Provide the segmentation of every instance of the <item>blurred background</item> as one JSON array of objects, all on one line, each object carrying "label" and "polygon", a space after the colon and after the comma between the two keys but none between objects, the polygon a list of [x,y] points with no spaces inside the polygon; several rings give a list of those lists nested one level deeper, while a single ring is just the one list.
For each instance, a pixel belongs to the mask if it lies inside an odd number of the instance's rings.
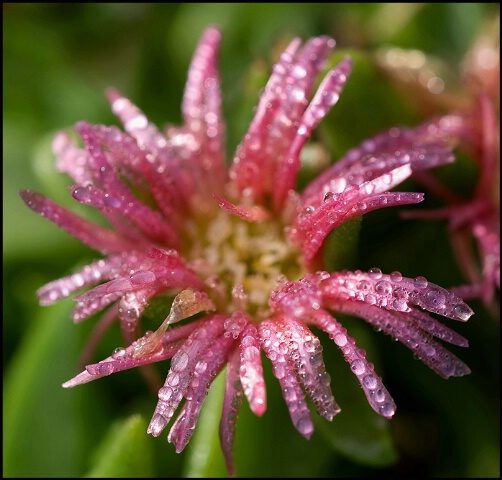
[{"label": "blurred background", "polygon": [[[244,134],[273,63],[289,40],[325,34],[335,37],[338,47],[334,59],[350,53],[356,66],[339,103],[317,129],[312,142],[323,142],[331,163],[364,139],[394,125],[416,125],[429,115],[443,112],[451,96],[461,100],[466,93],[461,74],[464,57],[480,34],[499,35],[499,3],[430,3],[154,4],[3,4],[3,353],[4,368],[3,477],[227,477],[217,438],[220,404],[217,387],[207,398],[193,440],[179,456],[164,434],[155,439],[145,433],[156,403],[136,371],[124,372],[75,389],[65,390],[60,385],[76,374],[81,348],[92,327],[93,318],[75,327],[70,320],[71,298],[50,307],[38,307],[36,289],[97,258],[96,254],[25,207],[16,192],[20,189],[34,189],[89,218],[89,212],[70,199],[68,178],[57,172],[50,146],[54,133],[84,119],[92,123],[116,124],[103,93],[108,86],[116,86],[158,125],[180,122],[180,104],[189,61],[203,29],[217,24],[223,32],[220,59],[229,156]],[[450,348],[471,367],[471,375],[445,381],[412,356],[405,347],[352,318],[343,319],[348,330],[367,351],[399,407],[392,422],[379,417],[368,407],[363,393],[333,343],[322,337],[325,361],[332,378],[332,391],[343,411],[331,423],[318,419],[314,435],[308,442],[293,429],[279,387],[265,361],[269,407],[263,418],[254,418],[244,400],[237,426],[235,461],[240,477],[500,477],[500,376],[500,325],[498,313],[488,312],[480,302],[471,301],[475,314],[467,324],[444,322],[469,339],[469,349]],[[444,221],[401,220],[397,209],[387,209],[365,215],[354,254],[344,260],[347,267],[365,270],[377,266],[387,273],[397,270],[410,277],[421,275],[446,288],[464,283],[450,246]],[[472,191],[477,172],[474,161],[460,154],[457,163],[440,169],[438,175],[460,194]],[[431,83],[396,74],[404,51],[424,60]],[[109,332],[96,354],[96,362],[121,343],[118,328]],[[442,205],[433,195],[427,195],[422,208]],[[399,190],[424,190],[410,180]],[[169,363],[160,366],[167,374]]]}]

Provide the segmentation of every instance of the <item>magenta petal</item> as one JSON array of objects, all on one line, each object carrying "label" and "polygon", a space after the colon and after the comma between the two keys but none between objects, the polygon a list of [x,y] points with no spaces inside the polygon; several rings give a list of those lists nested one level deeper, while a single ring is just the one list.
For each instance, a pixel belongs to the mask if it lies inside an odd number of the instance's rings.
[{"label": "magenta petal", "polygon": [[322,347],[319,341],[304,324],[290,317],[284,318],[284,326],[289,338],[288,347],[289,351],[286,355],[294,366],[297,377],[304,387],[306,392],[312,400],[318,413],[330,421],[340,412],[340,408],[335,401],[330,386],[331,379],[325,368],[324,362],[322,356]]},{"label": "magenta petal", "polygon": [[462,376],[470,373],[470,369],[459,359],[441,345],[434,341],[412,322],[410,322],[406,313],[387,311],[377,307],[360,302],[356,302],[349,300],[333,301],[329,307],[341,312],[359,317],[390,335],[412,350],[422,361],[437,373],[444,378],[448,378],[452,376]]},{"label": "magenta petal", "polygon": [[318,37],[310,40],[299,50],[300,42],[297,38],[292,41],[277,63],[261,97],[252,123],[243,141],[237,150],[230,172],[230,177],[236,184],[238,192],[242,194],[245,189],[249,189],[255,202],[262,203],[264,195],[273,193],[276,169],[284,159],[297,132],[297,127],[305,111],[311,91],[327,57],[335,45],[335,41],[327,37]]},{"label": "magenta petal", "polygon": [[30,190],[20,190],[19,194],[28,207],[54,223],[88,246],[105,254],[114,253],[119,253],[126,251],[133,250],[135,246],[120,235],[90,222],[65,209],[46,197]]},{"label": "magenta petal", "polygon": [[352,61],[348,56],[326,75],[311,102],[305,111],[298,126],[296,134],[286,154],[279,165],[275,174],[275,179],[273,193],[273,203],[275,211],[280,211],[287,194],[288,190],[295,188],[296,176],[300,167],[299,155],[302,148],[312,132],[329,111],[337,102],[349,75],[352,69]]},{"label": "magenta petal", "polygon": [[283,396],[289,411],[291,419],[296,429],[307,439],[311,436],[314,430],[314,426],[312,420],[303,392],[295,374],[293,367],[289,364],[285,354],[288,350],[287,345],[288,341],[286,332],[275,321],[267,320],[260,324],[259,329],[262,343],[262,347],[273,366],[273,374],[278,379],[281,386]]},{"label": "magenta petal", "polygon": [[[168,441],[176,446],[177,453],[180,453],[187,445],[195,429],[198,416],[211,384],[214,379],[224,366],[228,359],[228,353],[234,343],[234,339],[223,336],[218,336],[212,343],[207,350],[203,351],[190,376],[187,388],[183,396],[187,399],[183,409],[174,423],[168,435]],[[159,399],[162,394],[167,402],[169,396],[175,392],[175,388],[170,388],[165,386],[159,392]]]},{"label": "magenta petal", "polygon": [[331,300],[340,300],[351,299],[371,305],[376,305],[385,309],[401,312],[409,312],[411,307],[417,305],[431,312],[464,322],[468,320],[473,313],[463,300],[452,293],[428,281],[422,277],[412,279],[404,277],[397,271],[387,276],[377,269],[366,274],[359,271],[353,272],[344,272],[331,274],[329,279],[324,280],[321,285],[325,305],[330,305]]},{"label": "magenta petal", "polygon": [[160,389],[158,395],[159,399],[153,416],[148,428],[147,432],[158,437],[173,415],[175,410],[181,401],[188,387],[193,370],[199,359],[200,354],[207,348],[216,337],[222,333],[224,328],[223,324],[225,317],[221,315],[213,315],[196,330],[191,334],[173,358],[171,362],[171,366],[163,388]]},{"label": "magenta petal", "polygon": [[312,322],[321,329],[328,333],[330,337],[341,350],[351,369],[358,379],[372,409],[386,418],[390,418],[394,415],[396,408],[395,404],[391,396],[383,384],[380,377],[375,374],[373,365],[366,360],[366,352],[355,345],[355,340],[349,335],[344,327],[326,312],[321,310],[312,316]]},{"label": "magenta petal", "polygon": [[249,324],[244,330],[241,335],[241,340],[239,344],[240,352],[240,381],[242,385],[244,393],[249,402],[250,408],[255,415],[261,416],[266,410],[266,391],[260,352],[260,340],[258,334],[258,330],[255,325]]}]

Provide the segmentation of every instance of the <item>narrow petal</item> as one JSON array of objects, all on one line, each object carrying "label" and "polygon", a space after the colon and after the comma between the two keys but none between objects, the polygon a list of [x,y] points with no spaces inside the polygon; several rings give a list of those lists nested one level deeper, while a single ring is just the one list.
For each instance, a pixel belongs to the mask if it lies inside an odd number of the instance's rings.
[{"label": "narrow petal", "polygon": [[77,147],[76,143],[72,139],[66,132],[58,132],[54,138],[52,144],[52,149],[57,158],[57,166],[60,171],[66,173],[77,183],[81,185],[86,186],[94,183],[94,171],[91,167],[91,159],[89,153],[85,150]]},{"label": "narrow petal", "polygon": [[[199,414],[211,384],[226,363],[229,351],[235,343],[233,338],[218,336],[212,343],[206,351],[201,352],[191,373],[186,391],[183,395],[186,399],[186,403],[173,425],[168,436],[168,441],[175,445],[177,454],[185,448],[194,432]],[[169,389],[169,387],[164,387],[159,393],[159,399],[162,391],[166,398],[171,390],[174,394],[176,389]]]},{"label": "narrow petal", "polygon": [[387,418],[391,418],[397,409],[391,396],[383,384],[380,377],[374,371],[374,366],[366,360],[366,352],[355,345],[355,340],[348,334],[346,329],[333,317],[323,310],[321,310],[311,317],[311,321],[318,327],[327,333],[330,337],[341,350],[352,371],[356,376],[361,385],[371,407],[377,413]]},{"label": "narrow petal", "polygon": [[259,205],[248,206],[242,205],[235,205],[228,201],[213,194],[214,199],[217,201],[219,206],[226,211],[230,213],[240,217],[250,222],[261,222],[266,220],[270,218],[270,213],[263,207]]},{"label": "narrow petal", "polygon": [[139,146],[148,150],[151,155],[151,160],[154,164],[157,170],[159,175],[167,177],[170,192],[172,193],[171,200],[176,202],[175,206],[184,210],[187,205],[189,205],[189,200],[192,190],[189,186],[188,180],[184,175],[178,158],[173,154],[172,147],[168,144],[168,140],[158,130],[153,124],[149,123],[146,117],[140,109],[114,89],[110,89],[107,93],[112,107],[112,111],[117,115],[124,125],[126,131],[132,135],[137,141]]},{"label": "narrow petal", "polygon": [[445,379],[454,376],[462,376],[470,373],[470,369],[459,359],[441,345],[433,340],[411,321],[409,321],[407,314],[399,312],[390,312],[375,306],[349,300],[332,301],[329,307],[337,311],[359,317],[393,337],[412,350],[420,360]]},{"label": "narrow petal", "polygon": [[240,380],[251,410],[255,415],[262,416],[266,409],[266,391],[260,352],[260,339],[258,335],[258,330],[254,324],[249,324],[243,331],[239,345],[240,351]]},{"label": "narrow petal", "polygon": [[405,164],[359,186],[349,185],[340,193],[328,192],[324,194],[323,200],[319,205],[310,204],[301,211],[293,225],[290,235],[293,241],[301,246],[306,261],[312,263],[316,255],[321,248],[328,234],[335,228],[347,221],[370,211],[391,206],[417,203],[423,200],[423,194],[411,192],[385,192],[410,176],[412,172],[409,165]]},{"label": "narrow petal", "polygon": [[309,40],[299,51],[300,41],[296,39],[292,41],[277,63],[261,97],[255,116],[246,136],[237,150],[230,173],[231,179],[235,181],[239,193],[246,189],[251,189],[255,203],[262,203],[265,194],[272,194],[275,187],[274,182],[277,168],[283,161],[297,132],[299,124],[307,106],[309,97],[317,77],[323,66],[326,58],[335,46],[335,41],[327,37],[320,37]]},{"label": "narrow petal", "polygon": [[130,251],[135,249],[135,245],[116,233],[112,231],[90,222],[80,217],[44,196],[30,190],[20,190],[19,194],[28,207],[37,213],[51,221],[86,245],[104,254],[120,253],[124,251]]},{"label": "narrow petal", "polygon": [[123,253],[121,254],[111,255],[106,258],[85,266],[79,271],[73,274],[51,282],[38,289],[37,294],[41,305],[50,305],[70,295],[81,288],[90,286],[104,280],[109,280],[120,274],[122,265],[129,255]]},{"label": "narrow petal", "polygon": [[304,387],[306,392],[313,402],[318,413],[330,421],[341,411],[333,396],[330,386],[331,379],[325,368],[324,362],[322,356],[322,347],[317,337],[302,323],[291,317],[284,317],[285,330],[289,339],[288,346],[289,351],[286,355],[294,366],[297,377]]},{"label": "narrow petal", "polygon": [[214,28],[207,28],[204,33],[193,56],[189,71],[182,104],[182,110],[185,127],[199,142],[200,150],[191,155],[191,168],[198,167],[201,175],[199,189],[200,193],[221,193],[226,173],[224,159],[224,134],[225,128],[221,110],[221,100],[220,81],[217,66],[217,55],[221,38],[220,32]]},{"label": "narrow petal", "polygon": [[303,392],[295,374],[293,367],[289,365],[284,353],[288,351],[288,340],[285,331],[279,328],[274,321],[266,320],[260,324],[259,328],[261,337],[262,347],[273,366],[273,374],[278,379],[281,386],[283,396],[289,411],[291,419],[296,429],[307,439],[313,434],[314,427],[310,413]]},{"label": "narrow petal", "polygon": [[337,102],[345,84],[351,72],[353,64],[351,58],[347,57],[328,73],[320,85],[315,95],[305,111],[299,123],[295,137],[292,141],[287,153],[279,164],[276,172],[273,193],[273,205],[276,212],[280,211],[286,198],[288,190],[295,188],[296,178],[298,172],[300,168],[300,162],[299,157],[301,150],[311,133],[330,110]]},{"label": "narrow petal", "polygon": [[223,332],[224,328],[223,324],[225,317],[221,315],[214,315],[189,336],[173,358],[171,362],[171,366],[163,388],[159,390],[158,397],[159,399],[154,414],[146,432],[158,437],[173,415],[175,410],[181,401],[189,385],[190,379],[195,366],[199,360],[201,354],[211,343],[216,338]]},{"label": "narrow petal", "polygon": [[324,305],[330,305],[331,300],[341,300],[350,299],[389,310],[394,310],[400,312],[409,312],[412,306],[420,306],[425,310],[464,322],[469,319],[473,312],[461,299],[449,291],[428,281],[423,276],[412,279],[404,277],[398,272],[394,272],[389,275],[382,274],[379,269],[373,269],[368,274],[359,271],[335,273],[331,274],[329,279],[323,280],[320,286],[322,290]]},{"label": "narrow petal", "polygon": [[304,203],[311,203],[313,198],[321,198],[327,192],[339,193],[344,190],[346,184],[359,184],[385,173],[404,164],[409,164],[414,172],[434,168],[453,161],[451,133],[457,123],[462,123],[462,118],[452,115],[426,122],[415,128],[400,128],[394,127],[365,141],[358,146],[348,151],[344,157],[310,183],[305,189],[302,195]]}]

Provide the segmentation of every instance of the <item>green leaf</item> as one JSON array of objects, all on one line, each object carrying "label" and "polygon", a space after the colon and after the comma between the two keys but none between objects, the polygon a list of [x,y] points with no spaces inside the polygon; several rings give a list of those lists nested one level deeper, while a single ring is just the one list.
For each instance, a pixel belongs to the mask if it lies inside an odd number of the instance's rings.
[{"label": "green leaf", "polygon": [[78,467],[80,458],[81,432],[77,407],[81,392],[77,390],[68,391],[61,387],[62,382],[73,376],[77,346],[74,326],[69,318],[68,302],[63,303],[43,310],[31,324],[7,371],[4,383],[4,401],[3,474],[7,477],[72,477],[80,474]]},{"label": "green leaf", "polygon": [[357,257],[359,233],[360,231],[362,215],[346,222],[331,232],[326,240],[324,254],[324,264],[328,270],[333,270],[337,271],[352,268]]},{"label": "green leaf", "polygon": [[151,443],[153,439],[146,434],[147,424],[140,415],[134,414],[113,424],[103,440],[96,450],[94,458],[94,465],[84,477],[91,478],[114,478],[134,477],[138,478],[153,477],[153,456]]},{"label": "green leaf", "polygon": [[225,369],[217,377],[212,384],[208,395],[203,404],[198,420],[194,435],[189,444],[187,450],[184,468],[182,476],[186,478],[211,478],[228,477],[228,473],[221,450],[219,438],[219,424],[221,416],[225,384]]}]

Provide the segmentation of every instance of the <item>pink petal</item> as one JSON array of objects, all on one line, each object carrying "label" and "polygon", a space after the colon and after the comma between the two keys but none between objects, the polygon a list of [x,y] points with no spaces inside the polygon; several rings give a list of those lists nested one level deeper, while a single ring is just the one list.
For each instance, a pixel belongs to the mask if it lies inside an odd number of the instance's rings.
[{"label": "pink petal", "polygon": [[307,439],[313,434],[314,427],[310,413],[303,393],[292,366],[290,366],[285,355],[288,351],[288,341],[286,333],[275,321],[265,320],[260,324],[259,329],[262,343],[262,347],[273,366],[273,374],[278,379],[281,386],[283,396],[289,411],[291,419],[296,429]]},{"label": "pink petal", "polygon": [[240,350],[240,379],[245,395],[249,402],[250,408],[255,415],[262,416],[266,409],[266,391],[260,352],[260,340],[258,336],[258,330],[254,324],[248,324],[245,328],[241,335],[241,340],[239,344]]},{"label": "pink petal", "polygon": [[418,305],[426,310],[457,320],[466,322],[473,313],[463,300],[452,293],[428,281],[422,277],[412,279],[404,277],[398,272],[387,275],[382,274],[380,270],[374,269],[367,274],[359,271],[335,273],[331,274],[329,279],[324,280],[321,285],[324,305],[331,305],[331,300],[340,300],[351,299],[371,305],[375,305],[388,310],[394,310],[400,312],[410,312],[410,306]]},{"label": "pink petal", "polygon": [[120,253],[126,251],[134,250],[135,246],[126,239],[114,232],[106,229],[90,222],[65,209],[46,197],[30,190],[20,190],[19,194],[28,207],[37,213],[51,221],[83,243],[104,254]]},{"label": "pink petal", "polygon": [[173,358],[171,362],[171,366],[163,388],[160,389],[158,395],[159,399],[153,417],[146,432],[158,437],[173,415],[175,410],[181,401],[189,385],[190,379],[194,368],[200,358],[200,354],[222,333],[224,328],[223,324],[225,317],[221,315],[214,315],[209,317],[201,326],[191,334]]},{"label": "pink petal", "polygon": [[[202,406],[212,382],[224,366],[227,361],[229,351],[234,344],[234,340],[223,336],[220,336],[213,341],[206,351],[202,352],[193,370],[185,394],[186,402],[183,408],[171,429],[168,436],[168,441],[175,445],[177,454],[185,448],[194,432],[199,414]],[[164,387],[162,390],[166,396],[170,394],[169,392],[175,390]]]},{"label": "pink petal", "polygon": [[296,177],[300,167],[300,163],[299,158],[300,152],[311,133],[330,110],[337,102],[349,75],[352,69],[352,61],[348,56],[326,75],[312,100],[306,109],[299,123],[296,134],[286,154],[277,168],[274,185],[273,194],[273,203],[275,211],[280,211],[289,189],[295,189]]},{"label": "pink petal", "polygon": [[329,307],[340,312],[360,317],[399,341],[409,348],[428,366],[445,379],[451,376],[462,376],[470,373],[470,369],[459,359],[441,345],[434,341],[414,324],[410,322],[406,313],[396,312],[390,312],[374,306],[349,300],[333,301]]},{"label": "pink petal", "polygon": [[298,130],[298,125],[305,111],[311,91],[327,57],[335,45],[335,41],[327,37],[319,37],[309,40],[299,52],[300,41],[296,39],[292,41],[277,63],[261,97],[252,123],[243,141],[237,150],[230,172],[231,179],[235,181],[238,192],[242,194],[245,189],[249,189],[255,202],[262,203],[266,194],[272,194],[275,187],[274,183],[277,167],[284,159]]},{"label": "pink petal", "polygon": [[383,384],[380,377],[374,373],[374,366],[366,360],[366,355],[365,351],[357,347],[353,338],[349,336],[346,329],[330,315],[326,312],[322,310],[314,314],[311,319],[313,323],[321,329],[328,333],[330,337],[341,350],[345,358],[361,385],[371,407],[375,411],[386,418],[390,418],[394,415],[396,408],[395,404],[391,396]]}]

